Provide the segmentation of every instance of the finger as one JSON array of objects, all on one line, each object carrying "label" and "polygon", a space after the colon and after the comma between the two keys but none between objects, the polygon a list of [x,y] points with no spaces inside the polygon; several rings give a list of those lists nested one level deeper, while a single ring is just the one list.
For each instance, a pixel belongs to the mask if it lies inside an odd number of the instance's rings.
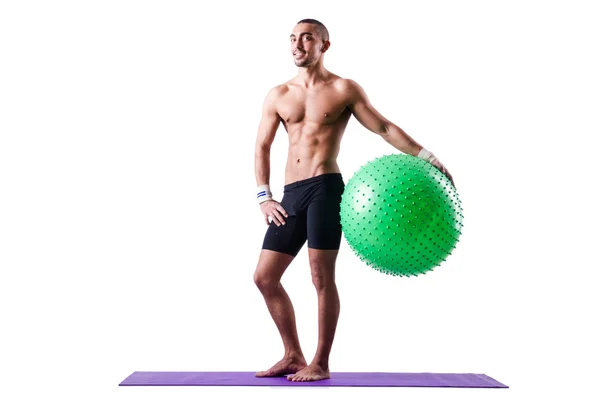
[{"label": "finger", "polygon": [[274,211],[274,212],[278,218],[279,220],[282,224],[286,224],[285,218],[284,215],[277,211]]},{"label": "finger", "polygon": [[452,179],[451,175],[450,174],[446,168],[444,167],[442,167],[442,173],[446,176],[449,181],[453,180]]},{"label": "finger", "polygon": [[287,219],[288,215],[288,214],[284,207],[280,205],[279,204],[277,209],[279,210],[280,214],[281,212]]},{"label": "finger", "polygon": [[448,173],[449,174],[447,174],[450,181],[454,187],[456,187],[452,176]]},{"label": "finger", "polygon": [[269,225],[269,221],[268,216],[268,215],[264,217],[266,218],[264,218],[267,225]]},{"label": "finger", "polygon": [[275,212],[274,212],[270,214],[271,219],[273,223],[274,223],[278,226],[280,226],[280,222],[279,221],[275,215]]},{"label": "finger", "polygon": [[273,211],[272,217],[273,216],[277,218],[277,219],[281,224],[285,224],[285,222],[282,215],[277,211]]}]

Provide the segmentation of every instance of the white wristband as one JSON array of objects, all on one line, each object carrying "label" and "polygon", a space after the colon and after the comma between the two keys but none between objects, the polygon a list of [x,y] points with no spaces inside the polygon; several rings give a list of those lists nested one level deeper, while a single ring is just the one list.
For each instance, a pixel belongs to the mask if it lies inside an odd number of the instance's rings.
[{"label": "white wristband", "polygon": [[431,152],[427,150],[424,148],[423,147],[419,153],[418,153],[417,157],[425,160],[429,162],[429,163],[433,163],[436,160],[438,160],[436,156]]},{"label": "white wristband", "polygon": [[262,185],[257,188],[257,200],[259,204],[265,201],[272,200],[273,195],[272,194],[270,187],[267,183],[266,185]]}]

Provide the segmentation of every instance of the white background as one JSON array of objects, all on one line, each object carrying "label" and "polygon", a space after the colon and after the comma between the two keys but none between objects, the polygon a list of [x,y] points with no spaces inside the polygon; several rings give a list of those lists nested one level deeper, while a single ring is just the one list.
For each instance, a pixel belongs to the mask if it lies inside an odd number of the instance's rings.
[{"label": "white background", "polygon": [[[35,391],[67,396],[289,395],[309,393],[439,396],[476,395],[590,395],[598,391],[598,239],[597,146],[599,98],[598,14],[590,2],[476,1],[345,1],[341,2],[239,1],[105,1],[2,1],[0,8],[0,334],[0,395],[27,396]],[[298,19],[316,17],[329,27],[332,45],[325,57],[325,67],[362,85],[376,108],[440,158],[453,174],[464,207],[465,231],[452,257],[433,272],[410,280],[383,275],[360,263],[343,240],[336,269],[342,308],[330,363],[331,371],[482,372],[510,386],[509,390],[312,388],[119,388],[117,384],[134,371],[258,371],[269,367],[283,355],[279,336],[252,278],[266,227],[255,202],[254,143],[264,97],[270,88],[296,75],[287,39]],[[311,282],[305,246],[282,280],[295,305],[300,337],[309,361],[315,352],[317,332],[316,294]],[[398,151],[351,119],[343,140],[339,161],[345,181],[368,160]],[[281,126],[272,149],[271,185],[281,199],[288,137]]]}]

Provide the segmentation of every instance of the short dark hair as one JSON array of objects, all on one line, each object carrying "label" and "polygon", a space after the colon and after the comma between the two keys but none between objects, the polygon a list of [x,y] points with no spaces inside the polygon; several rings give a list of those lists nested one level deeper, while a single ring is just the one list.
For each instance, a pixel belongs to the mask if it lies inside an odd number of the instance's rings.
[{"label": "short dark hair", "polygon": [[307,18],[309,19],[304,19],[300,20],[297,24],[304,23],[312,24],[317,26],[317,28],[319,35],[323,41],[328,41],[329,39],[329,34],[328,30],[323,23],[315,19],[313,19]]}]

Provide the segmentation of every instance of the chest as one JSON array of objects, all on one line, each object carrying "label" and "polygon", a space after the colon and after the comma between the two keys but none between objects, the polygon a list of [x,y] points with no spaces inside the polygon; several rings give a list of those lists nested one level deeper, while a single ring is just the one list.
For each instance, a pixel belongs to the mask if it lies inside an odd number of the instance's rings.
[{"label": "chest", "polygon": [[278,111],[281,117],[286,124],[290,124],[302,122],[313,122],[321,124],[328,124],[333,123],[340,118],[346,108],[346,100],[340,93],[331,88],[322,88],[318,90],[291,90],[283,96],[278,105]]}]

